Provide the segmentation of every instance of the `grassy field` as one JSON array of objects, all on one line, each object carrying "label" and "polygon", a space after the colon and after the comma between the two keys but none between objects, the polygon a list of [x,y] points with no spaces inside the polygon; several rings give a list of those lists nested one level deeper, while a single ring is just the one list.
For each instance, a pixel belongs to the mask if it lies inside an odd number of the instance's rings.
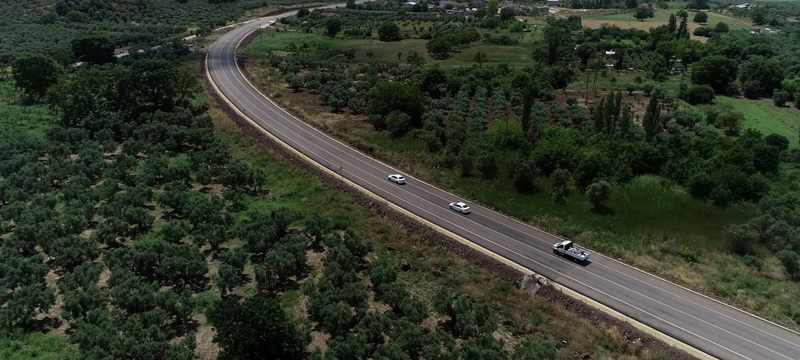
[{"label": "grassy field", "polygon": [[773,133],[785,136],[790,141],[791,147],[800,147],[800,110],[793,107],[778,107],[774,105],[770,99],[765,99],[753,100],[742,98],[735,98],[724,96],[719,96],[714,100],[717,104],[729,107],[744,114],[744,119],[743,127],[755,129],[765,135]]},{"label": "grassy field", "polygon": [[[680,9],[654,9],[654,18],[648,18],[643,21],[639,21],[634,18],[634,11],[618,10],[593,10],[580,14],[583,20],[588,20],[607,21],[616,23],[621,22],[630,22],[632,27],[636,23],[651,23],[656,26],[667,23],[671,14],[676,13]],[[730,16],[712,12],[707,12],[708,18],[707,24],[714,25],[719,22],[727,23],[732,30],[744,30],[752,28],[752,23],[747,19]],[[692,25],[698,26],[700,25],[692,21],[693,17],[698,12],[688,11],[689,16],[688,23],[693,30]]]},{"label": "grassy field", "polygon": [[[444,67],[454,67],[475,64],[474,57],[477,52],[483,52],[489,56],[485,64],[505,63],[511,66],[525,66],[531,62],[531,49],[528,45],[541,36],[540,32],[519,34],[515,35],[520,39],[520,44],[507,46],[487,44],[479,42],[471,44],[456,52],[450,57],[446,59],[433,59],[429,57],[426,47],[426,39],[406,39],[395,42],[384,42],[374,39],[331,38],[318,33],[286,32],[266,32],[255,40],[246,51],[248,55],[259,58],[270,51],[301,51],[307,48],[324,48],[355,49],[355,62],[366,62],[371,58],[383,61],[404,62],[406,54],[411,51],[415,51],[423,57],[426,62],[439,64]],[[402,54],[399,61],[397,53]]]},{"label": "grassy field", "polygon": [[4,339],[0,339],[0,359],[11,360],[27,360],[31,359],[52,360],[79,360],[78,351],[66,338],[50,334],[36,333],[31,333],[19,339],[12,340]]},{"label": "grassy field", "polygon": [[55,118],[47,107],[39,105],[31,106],[26,106],[22,105],[22,96],[15,86],[12,80],[0,80],[0,127],[5,131],[19,132],[42,138],[45,129],[51,126]]}]

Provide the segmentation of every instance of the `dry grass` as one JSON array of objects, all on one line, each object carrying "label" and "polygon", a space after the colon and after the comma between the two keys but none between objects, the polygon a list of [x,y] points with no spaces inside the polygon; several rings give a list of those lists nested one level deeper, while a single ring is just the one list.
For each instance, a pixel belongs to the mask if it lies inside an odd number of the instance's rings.
[{"label": "dry grass", "polygon": [[215,329],[210,325],[208,323],[204,314],[200,313],[195,313],[192,317],[199,325],[196,332],[195,353],[198,358],[202,360],[213,360],[217,358],[220,350],[218,345],[214,341],[214,337],[216,333]]}]

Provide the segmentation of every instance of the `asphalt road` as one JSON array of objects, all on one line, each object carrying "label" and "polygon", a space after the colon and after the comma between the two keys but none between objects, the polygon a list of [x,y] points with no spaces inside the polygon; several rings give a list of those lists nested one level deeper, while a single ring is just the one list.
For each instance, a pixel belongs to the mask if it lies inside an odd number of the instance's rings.
[{"label": "asphalt road", "polygon": [[773,324],[596,253],[592,255],[590,263],[582,266],[552,254],[552,246],[558,238],[483,207],[472,204],[473,213],[465,216],[448,209],[448,203],[459,200],[453,195],[410,177],[406,185],[397,185],[387,180],[387,174],[402,173],[322,133],[282,110],[253,87],[238,69],[235,58],[235,50],[240,40],[260,26],[287,14],[282,14],[246,23],[226,33],[213,44],[207,56],[207,69],[212,80],[225,98],[265,130],[314,161],[336,172],[367,190],[404,209],[520,265],[717,358],[730,359],[800,359],[800,334]]}]

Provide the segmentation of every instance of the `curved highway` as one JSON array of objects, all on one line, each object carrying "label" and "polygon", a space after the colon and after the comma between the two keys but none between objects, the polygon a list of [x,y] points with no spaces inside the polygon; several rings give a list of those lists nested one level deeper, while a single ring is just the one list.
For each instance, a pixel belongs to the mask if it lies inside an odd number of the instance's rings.
[{"label": "curved highway", "polygon": [[271,135],[309,159],[339,174],[347,180],[404,210],[518,265],[542,275],[568,288],[714,357],[725,359],[780,360],[800,359],[800,334],[731,307],[601,255],[594,253],[589,264],[580,266],[552,253],[552,245],[561,239],[481,206],[473,205],[471,215],[462,215],[448,209],[448,203],[459,199],[453,195],[409,176],[407,185],[397,185],[387,180],[387,175],[401,172],[324,134],[283,110],[254,88],[237,67],[235,49],[245,36],[270,22],[292,14],[286,13],[244,23],[225,34],[212,45],[206,57],[207,75],[222,97]]}]

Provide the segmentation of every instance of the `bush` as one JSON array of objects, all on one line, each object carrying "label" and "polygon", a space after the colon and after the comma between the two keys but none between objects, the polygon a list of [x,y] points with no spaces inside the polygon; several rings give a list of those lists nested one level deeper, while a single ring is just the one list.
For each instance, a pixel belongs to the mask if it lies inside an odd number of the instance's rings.
[{"label": "bush", "polygon": [[696,28],[692,33],[696,36],[706,37],[710,37],[714,35],[714,31],[711,28],[704,26]]},{"label": "bush", "polygon": [[697,12],[693,18],[693,21],[697,23],[706,23],[708,19],[708,15],[704,12]]},{"label": "bush", "polygon": [[769,145],[775,147],[779,151],[784,151],[788,149],[789,145],[789,140],[783,136],[778,134],[772,133],[764,138],[765,142]]},{"label": "bush", "polygon": [[800,254],[794,251],[790,250],[781,250],[776,255],[781,262],[784,266],[788,275],[794,280],[800,280]]},{"label": "bush", "polygon": [[397,138],[401,137],[411,129],[410,117],[406,114],[398,111],[395,111],[387,115],[385,119],[386,127],[392,137]]},{"label": "bush", "polygon": [[607,182],[602,180],[591,184],[586,189],[586,195],[590,210],[596,213],[600,213],[607,210],[606,203],[611,193],[611,185]]},{"label": "bush", "polygon": [[705,104],[713,102],[715,96],[714,89],[709,85],[691,85],[685,92],[684,100],[693,105],[701,104]]},{"label": "bush", "polygon": [[392,21],[388,21],[381,23],[378,29],[379,40],[384,41],[397,41],[401,38],[399,25]]},{"label": "bush", "polygon": [[789,100],[790,99],[790,95],[788,91],[779,89],[775,89],[773,92],[773,101],[774,105],[780,107],[784,107]]},{"label": "bush", "polygon": [[535,177],[539,174],[539,171],[532,160],[524,160],[515,167],[513,173],[513,184],[516,190],[523,193],[530,193],[536,190],[534,182]]}]

